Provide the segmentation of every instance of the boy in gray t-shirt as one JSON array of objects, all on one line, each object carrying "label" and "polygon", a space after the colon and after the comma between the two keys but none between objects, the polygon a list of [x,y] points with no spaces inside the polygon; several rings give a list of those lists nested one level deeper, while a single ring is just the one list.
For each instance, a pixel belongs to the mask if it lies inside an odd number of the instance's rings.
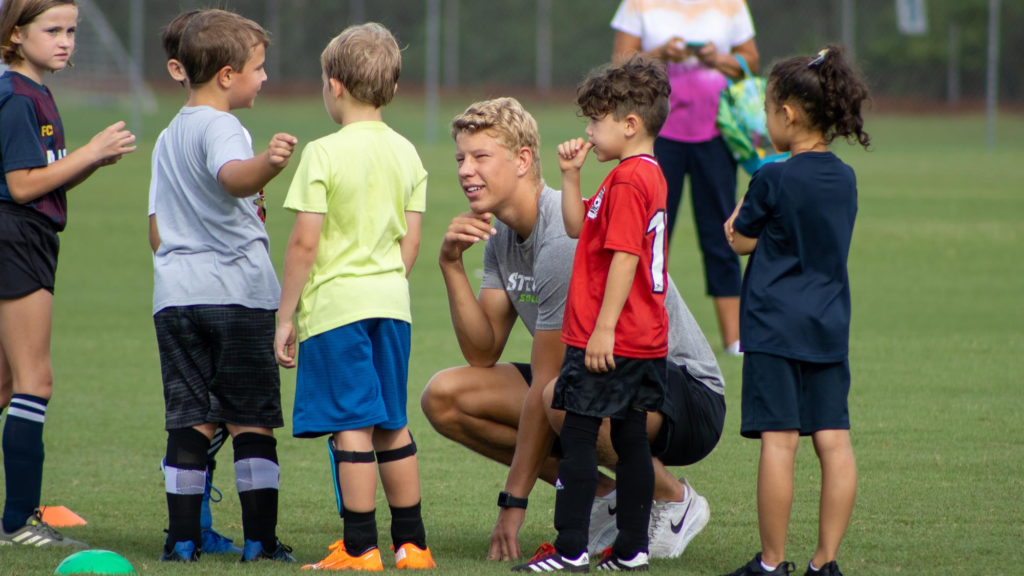
[{"label": "boy in gray t-shirt", "polygon": [[200,512],[205,485],[207,454],[216,429],[225,424],[233,438],[236,478],[242,510],[243,562],[265,559],[293,562],[290,552],[276,537],[279,468],[272,429],[283,425],[278,371],[273,351],[275,312],[281,289],[269,257],[269,240],[255,201],[263,187],[285,167],[298,140],[284,133],[274,136],[267,151],[255,157],[242,126],[229,110],[250,107],[266,76],[263,67],[268,37],[257,23],[222,10],[205,10],[194,16],[182,34],[179,54],[192,88],[187,103],[163,133],[154,156],[155,213],[159,221],[160,245],[154,256],[154,318],[159,346],[166,407],[167,449],[164,468],[170,526],[161,561],[197,561],[202,551]]}]

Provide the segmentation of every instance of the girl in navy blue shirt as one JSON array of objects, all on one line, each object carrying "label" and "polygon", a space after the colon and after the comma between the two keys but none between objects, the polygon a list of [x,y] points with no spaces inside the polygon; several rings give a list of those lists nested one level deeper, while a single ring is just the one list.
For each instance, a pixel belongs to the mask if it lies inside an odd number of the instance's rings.
[{"label": "girl in navy blue shirt", "polygon": [[39,509],[44,455],[43,427],[52,390],[50,342],[54,284],[59,246],[58,234],[66,225],[66,192],[89,177],[98,167],[115,163],[123,154],[134,151],[134,137],[119,123],[104,130],[83,147],[70,154],[66,150],[62,122],[50,91],[42,84],[45,73],[59,71],[70,65],[78,14],[74,0],[23,0],[3,2],[0,12],[0,59],[10,67],[0,78],[0,284],[0,410],[9,405],[2,438],[6,493],[0,532],[0,545],[85,547],[81,543],[62,536],[43,522]]},{"label": "girl in navy blue shirt", "polygon": [[814,57],[795,57],[775,65],[770,75],[766,95],[767,128],[775,149],[793,154],[788,162],[766,165],[753,176],[744,200],[725,224],[725,236],[738,255],[750,255],[742,287],[740,336],[744,353],[741,435],[762,440],[758,477],[758,510],[762,552],[730,576],[791,573],[795,565],[785,561],[785,546],[793,496],[794,462],[800,436],[811,435],[822,467],[822,489],[818,545],[805,574],[840,575],[835,558],[852,513],[856,489],[856,465],[850,441],[847,400],[850,384],[848,353],[850,302],[847,262],[857,207],[855,172],[828,150],[837,137],[867,147],[871,138],[864,132],[860,106],[868,97],[867,88],[844,57],[842,48],[831,46]]}]

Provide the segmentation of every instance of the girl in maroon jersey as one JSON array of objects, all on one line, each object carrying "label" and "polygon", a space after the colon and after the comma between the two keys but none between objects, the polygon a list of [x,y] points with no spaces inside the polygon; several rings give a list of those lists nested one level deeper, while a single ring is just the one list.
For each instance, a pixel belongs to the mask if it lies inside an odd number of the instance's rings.
[{"label": "girl in maroon jersey", "polygon": [[54,284],[59,246],[58,234],[66,225],[66,192],[88,178],[97,168],[115,163],[122,155],[134,151],[134,138],[121,121],[96,135],[87,145],[68,155],[65,145],[63,126],[51,93],[42,83],[45,72],[56,72],[70,65],[79,10],[73,0],[7,0],[0,8],[0,59],[10,68],[0,76],[0,287],[0,409],[9,405],[2,441],[7,494],[0,529],[0,544],[21,544],[33,547],[63,546],[86,547],[81,543],[64,537],[43,522],[39,510],[44,454],[42,437],[47,405],[52,393],[50,342]]}]

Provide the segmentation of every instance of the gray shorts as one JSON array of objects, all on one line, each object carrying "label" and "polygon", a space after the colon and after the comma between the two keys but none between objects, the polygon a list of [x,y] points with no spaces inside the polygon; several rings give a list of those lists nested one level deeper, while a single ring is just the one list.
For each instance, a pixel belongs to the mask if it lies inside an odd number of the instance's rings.
[{"label": "gray shorts", "polygon": [[164,308],[154,316],[164,389],[167,430],[190,427],[210,422],[259,427],[276,428],[283,426],[280,392],[280,377],[273,350],[275,331],[275,311],[252,309],[240,306],[189,306]]}]

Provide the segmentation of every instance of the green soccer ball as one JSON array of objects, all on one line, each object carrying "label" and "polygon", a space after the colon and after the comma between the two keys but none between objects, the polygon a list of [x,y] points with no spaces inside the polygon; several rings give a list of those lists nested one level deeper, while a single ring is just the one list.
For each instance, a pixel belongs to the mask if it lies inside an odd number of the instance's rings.
[{"label": "green soccer ball", "polygon": [[82,574],[136,574],[135,570],[127,559],[114,552],[105,550],[84,550],[71,555],[64,559],[56,569],[55,574],[59,575]]}]

